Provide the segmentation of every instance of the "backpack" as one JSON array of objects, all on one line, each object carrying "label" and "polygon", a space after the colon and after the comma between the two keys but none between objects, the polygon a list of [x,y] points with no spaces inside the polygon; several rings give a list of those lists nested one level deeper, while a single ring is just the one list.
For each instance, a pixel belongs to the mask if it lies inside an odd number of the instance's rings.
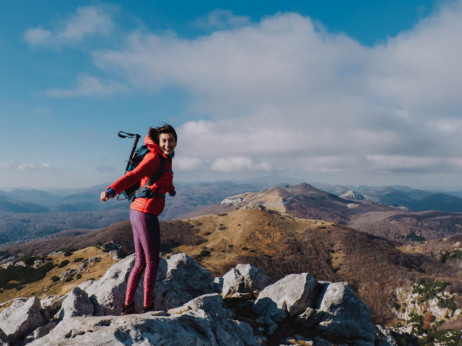
[{"label": "backpack", "polygon": [[[137,198],[150,198],[159,197],[164,198],[164,196],[155,192],[151,190],[148,186],[153,185],[156,181],[160,179],[164,172],[171,171],[165,169],[166,159],[159,154],[160,162],[160,166],[158,170],[154,175],[150,177],[149,181],[142,187],[140,186],[140,182],[138,182],[133,185],[120,193],[125,197],[123,198],[117,198],[122,200],[127,199],[131,202]],[[146,154],[150,152],[146,145],[142,145],[136,149],[137,143],[141,135],[128,133],[120,131],[118,135],[122,138],[131,137],[135,137],[135,142],[132,148],[131,154],[127,164],[125,173],[134,170],[140,163],[143,159]]]}]

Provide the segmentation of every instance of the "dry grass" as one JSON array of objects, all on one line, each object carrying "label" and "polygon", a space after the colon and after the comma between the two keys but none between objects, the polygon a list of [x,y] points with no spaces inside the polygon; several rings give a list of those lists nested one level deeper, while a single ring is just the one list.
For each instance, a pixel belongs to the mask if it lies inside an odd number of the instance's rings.
[{"label": "dry grass", "polygon": [[[394,291],[397,287],[410,285],[421,277],[437,278],[457,282],[460,278],[460,269],[456,272],[434,258],[400,248],[400,243],[359,232],[347,227],[326,221],[303,219],[260,208],[249,208],[216,215],[207,215],[185,220],[203,240],[200,244],[181,245],[173,248],[173,251],[187,253],[216,276],[221,276],[238,263],[250,263],[265,272],[273,282],[291,273],[311,272],[318,280],[337,281],[348,281],[351,287],[370,308],[375,321],[385,323],[393,320]],[[169,229],[164,229],[166,236]]]},{"label": "dry grass", "polygon": [[[427,256],[426,251],[421,252],[416,243],[415,248],[403,247],[401,243],[361,232],[332,222],[300,218],[265,208],[249,208],[229,210],[220,214],[204,215],[189,219],[161,222],[162,252],[185,252],[216,276],[224,275],[229,269],[239,263],[250,263],[266,273],[273,282],[291,273],[310,272],[319,280],[350,282],[350,286],[371,309],[373,320],[381,324],[393,321],[394,291],[397,287],[411,285],[423,277],[450,282],[455,291],[462,291],[461,276],[461,269],[445,265],[435,257]],[[78,257],[109,256],[94,248],[87,248],[85,255],[77,253],[67,259],[71,262],[66,268],[55,268],[39,283],[24,288],[20,291],[1,293],[0,302],[19,296],[35,295],[41,296],[65,293],[77,284],[90,278],[98,279],[113,262],[110,258],[94,265],[89,273],[85,273],[80,280],[52,283],[51,276],[58,276],[67,269],[80,267],[81,263],[73,264],[73,259]],[[122,245],[127,254],[132,252],[131,228],[129,222],[122,222],[102,230],[88,233],[85,237],[80,236],[66,240],[67,244],[81,245],[112,240]],[[65,258],[61,256],[53,260],[57,265]],[[277,203],[277,196],[271,195],[270,202]]]},{"label": "dry grass", "polygon": [[[81,283],[90,279],[98,279],[103,276],[109,267],[116,262],[110,255],[95,247],[90,247],[74,252],[72,255],[67,257],[62,254],[47,256],[48,260],[53,262],[56,266],[46,274],[46,276],[40,281],[25,285],[21,290],[13,289],[5,290],[0,293],[0,303],[5,302],[20,297],[28,297],[35,296],[42,298],[49,296],[66,294],[74,287]],[[54,276],[60,277],[61,274],[70,269],[79,269],[84,262],[93,257],[98,257],[101,259],[99,262],[91,263],[81,272],[81,276],[78,280],[76,277],[71,281],[60,280],[55,282],[50,279]],[[65,260],[69,260],[69,264],[61,268],[57,266]],[[83,260],[78,262],[73,261],[79,258],[83,258]]]},{"label": "dry grass", "polygon": [[460,234],[462,225],[462,213],[449,213],[437,211],[416,212],[394,211],[376,211],[374,212],[363,213],[352,216],[348,224],[351,227],[364,232],[392,239],[404,239],[413,232],[423,237],[427,240],[453,236]]},{"label": "dry grass", "polygon": [[293,236],[307,229],[317,229],[318,221],[299,219],[294,217],[284,216],[279,213],[257,209],[248,208],[244,210],[237,210],[224,214],[203,216],[188,220],[191,224],[200,229],[200,235],[206,241],[199,245],[184,245],[178,246],[173,250],[185,252],[200,261],[201,265],[218,275],[222,275],[243,256],[259,257],[264,256],[277,256],[281,246],[287,236]]}]

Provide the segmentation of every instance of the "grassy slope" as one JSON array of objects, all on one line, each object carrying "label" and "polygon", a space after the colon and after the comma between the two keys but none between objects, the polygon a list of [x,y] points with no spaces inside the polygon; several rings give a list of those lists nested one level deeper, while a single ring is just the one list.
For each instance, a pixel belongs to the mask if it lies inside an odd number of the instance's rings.
[{"label": "grassy slope", "polygon": [[[50,270],[42,280],[29,284],[25,285],[22,289],[18,290],[14,288],[7,290],[0,290],[0,303],[5,302],[18,297],[26,297],[35,296],[42,298],[49,296],[65,294],[79,284],[90,279],[99,279],[115,261],[109,254],[95,247],[89,247],[75,252],[70,256],[65,256],[63,253],[54,255],[48,255],[45,262],[52,262],[56,266]],[[98,257],[101,259],[99,262],[91,263],[81,273],[81,278],[74,277],[72,281],[67,282],[64,280],[54,281],[50,278],[54,276],[60,277],[61,274],[70,269],[76,269],[80,268],[84,261],[93,257]],[[69,264],[61,268],[58,267],[64,260],[68,260]],[[84,259],[77,262],[73,261],[80,258]]]},{"label": "grassy slope", "polygon": [[[225,274],[230,268],[239,263],[251,263],[266,273],[274,281],[290,273],[311,272],[318,280],[339,281],[348,281],[351,287],[371,309],[374,320],[378,322],[389,322],[394,316],[390,313],[394,303],[394,291],[396,287],[410,285],[423,277],[448,281],[456,285],[461,281],[461,270],[444,264],[435,257],[400,250],[401,243],[359,232],[353,229],[330,222],[319,220],[302,219],[262,208],[246,208],[216,215],[205,215],[190,219],[161,222],[162,252],[185,252],[217,276]],[[76,249],[107,242],[112,240],[120,244],[127,253],[133,252],[130,224],[126,221],[101,230],[91,232],[72,238],[54,239],[16,247],[15,251],[29,252],[28,255],[37,255],[38,250],[48,252],[71,245]],[[25,291],[17,293],[22,296]]]}]

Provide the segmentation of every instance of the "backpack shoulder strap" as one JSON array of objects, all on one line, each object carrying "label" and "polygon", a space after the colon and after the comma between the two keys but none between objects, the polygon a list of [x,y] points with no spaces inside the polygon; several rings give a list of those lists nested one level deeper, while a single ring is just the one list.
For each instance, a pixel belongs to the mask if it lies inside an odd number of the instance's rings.
[{"label": "backpack shoulder strap", "polygon": [[160,179],[160,178],[166,170],[165,169],[166,159],[160,155],[158,155],[158,156],[160,160],[160,164],[159,168],[156,173],[152,176],[151,175],[150,179],[147,184],[148,186],[152,185]]},{"label": "backpack shoulder strap", "polygon": [[159,168],[156,173],[152,176],[150,178],[148,182],[142,187],[141,187],[135,195],[133,199],[138,198],[152,198],[155,196],[162,198],[165,198],[164,195],[161,195],[156,192],[152,191],[148,186],[152,185],[159,180],[162,175],[166,172],[171,172],[171,170],[166,170],[165,167],[167,160],[167,159],[160,155],[158,155],[158,156],[160,160],[160,164]]}]

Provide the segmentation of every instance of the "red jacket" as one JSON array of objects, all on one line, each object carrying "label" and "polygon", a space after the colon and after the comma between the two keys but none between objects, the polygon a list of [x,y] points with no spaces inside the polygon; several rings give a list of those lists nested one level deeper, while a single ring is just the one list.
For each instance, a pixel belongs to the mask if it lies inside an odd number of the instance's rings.
[{"label": "red jacket", "polygon": [[[139,181],[142,188],[158,170],[160,167],[160,154],[166,159],[164,170],[168,170],[154,184],[148,187],[152,190],[163,196],[167,193],[174,194],[175,190],[173,183],[172,161],[171,157],[167,157],[161,150],[159,146],[153,142],[148,134],[143,141],[150,151],[145,156],[138,166],[133,170],[128,172],[121,178],[108,187],[113,189],[117,195],[134,184]],[[136,198],[131,204],[130,208],[142,212],[151,214],[160,215],[166,205],[163,197],[156,196],[153,198]]]}]

